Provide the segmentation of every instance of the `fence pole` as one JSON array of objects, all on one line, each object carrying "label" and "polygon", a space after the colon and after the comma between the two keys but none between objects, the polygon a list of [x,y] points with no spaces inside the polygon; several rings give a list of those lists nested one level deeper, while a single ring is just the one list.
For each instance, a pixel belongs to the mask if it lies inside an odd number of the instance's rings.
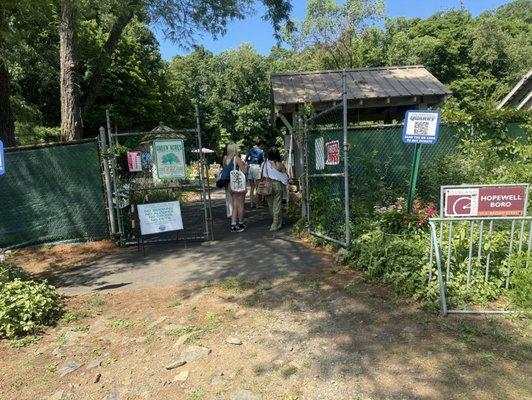
[{"label": "fence pole", "polygon": [[[212,236],[210,221],[209,211],[207,205],[207,201],[210,205],[210,189],[206,188],[204,176],[205,158],[202,145],[201,129],[199,112],[198,99],[198,94],[196,93],[195,111],[196,117],[197,140],[198,146],[198,152],[200,160],[200,169],[199,167],[201,185],[202,191],[202,197],[204,205],[204,214],[206,235],[208,241]],[[208,175],[208,171],[205,171],[207,175]],[[207,197],[207,192],[208,194],[208,200]]]},{"label": "fence pole", "polygon": [[115,152],[112,135],[109,109],[106,110],[106,115],[107,131],[109,143],[109,147],[111,151],[111,159],[112,173],[114,194],[116,213],[117,220],[118,226],[118,232],[117,232],[120,236],[120,243],[123,244],[123,235],[122,222],[119,197],[117,180],[116,156]]},{"label": "fence pole", "polygon": [[101,155],[103,170],[104,182],[107,204],[107,209],[109,218],[110,230],[111,235],[116,234],[116,223],[113,204],[112,197],[111,180],[110,178],[107,147],[107,142],[105,128],[100,126],[100,141]]},{"label": "fence pole", "polygon": [[348,153],[349,149],[348,138],[348,120],[347,97],[347,80],[345,68],[342,75],[343,91],[342,97],[343,105],[343,141],[344,163],[344,199],[345,221],[345,237],[346,247],[348,247],[350,243],[350,218],[349,195],[349,170]]},{"label": "fence pole", "polygon": [[421,154],[421,144],[416,142],[415,146],[411,174],[410,181],[410,185],[408,195],[408,206],[407,210],[410,215],[413,209],[413,203],[415,195],[416,189],[417,180],[419,171],[419,167]]}]

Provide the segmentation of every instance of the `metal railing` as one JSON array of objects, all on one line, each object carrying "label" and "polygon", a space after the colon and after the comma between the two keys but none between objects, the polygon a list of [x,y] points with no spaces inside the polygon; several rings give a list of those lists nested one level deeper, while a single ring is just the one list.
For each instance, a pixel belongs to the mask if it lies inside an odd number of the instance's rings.
[{"label": "metal railing", "polygon": [[[512,269],[518,266],[527,268],[530,262],[532,245],[532,217],[499,217],[483,218],[473,217],[459,218],[441,217],[429,219],[430,233],[430,249],[428,279],[429,285],[434,279],[434,263],[436,267],[436,278],[439,289],[440,307],[442,315],[453,314],[481,314],[508,313],[513,312],[505,309],[450,309],[448,304],[449,296],[447,289],[454,279],[465,278],[465,291],[472,291],[472,285],[487,284],[492,280],[496,280],[501,283],[491,283],[502,291],[510,289]],[[497,247],[492,244],[496,239]]]}]

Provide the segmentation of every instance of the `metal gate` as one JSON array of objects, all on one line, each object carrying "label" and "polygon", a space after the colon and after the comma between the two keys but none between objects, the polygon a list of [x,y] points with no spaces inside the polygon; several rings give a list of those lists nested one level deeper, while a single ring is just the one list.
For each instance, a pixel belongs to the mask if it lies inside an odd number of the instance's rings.
[{"label": "metal gate", "polygon": [[[107,128],[100,128],[99,144],[102,157],[102,170],[107,202],[109,229],[111,236],[123,245],[166,242],[171,241],[196,241],[213,240],[211,200],[209,174],[202,148],[201,132],[199,122],[195,129],[172,129],[162,125],[150,131],[144,132],[111,132],[109,111],[107,113]],[[180,204],[183,225],[183,230],[159,233],[147,236],[141,235],[138,216],[137,205],[178,200]],[[154,151],[153,146],[154,140],[167,140],[178,139],[184,140],[186,179],[159,179],[153,157]],[[131,172],[128,162],[129,153],[138,154],[141,159],[136,172]]]},{"label": "metal gate", "polygon": [[307,119],[303,122],[304,142],[304,158],[306,182],[306,213],[308,230],[310,234],[345,247],[349,246],[350,238],[349,180],[348,167],[347,114],[346,77],[345,72],[342,77],[343,85],[343,94],[337,105],[318,113]]}]

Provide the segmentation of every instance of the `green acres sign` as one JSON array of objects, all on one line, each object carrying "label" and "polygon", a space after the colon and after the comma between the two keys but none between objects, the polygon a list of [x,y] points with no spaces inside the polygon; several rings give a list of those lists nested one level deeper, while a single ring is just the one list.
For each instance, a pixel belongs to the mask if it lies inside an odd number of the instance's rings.
[{"label": "green acres sign", "polygon": [[157,178],[162,179],[186,179],[186,167],[184,147],[184,143],[182,139],[163,139],[165,140],[156,139],[153,144],[156,174]]}]

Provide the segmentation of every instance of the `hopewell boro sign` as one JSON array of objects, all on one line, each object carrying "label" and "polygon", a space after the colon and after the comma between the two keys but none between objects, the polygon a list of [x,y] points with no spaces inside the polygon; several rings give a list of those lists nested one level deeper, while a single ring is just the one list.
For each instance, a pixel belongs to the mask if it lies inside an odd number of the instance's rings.
[{"label": "hopewell boro sign", "polygon": [[526,216],[527,203],[528,185],[524,184],[516,184],[514,185],[497,185],[475,186],[445,186],[441,188],[441,198],[443,202],[442,212],[444,217],[491,217],[522,216]]}]

